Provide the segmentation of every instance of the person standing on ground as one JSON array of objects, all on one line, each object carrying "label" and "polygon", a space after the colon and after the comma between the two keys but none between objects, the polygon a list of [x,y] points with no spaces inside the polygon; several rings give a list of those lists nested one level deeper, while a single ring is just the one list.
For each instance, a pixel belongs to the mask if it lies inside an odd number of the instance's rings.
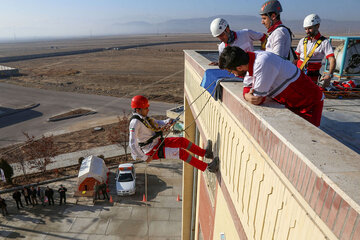
[{"label": "person standing on ground", "polygon": [[164,121],[160,120],[156,120],[147,116],[149,112],[149,103],[147,98],[140,95],[132,97],[131,106],[133,110],[133,115],[130,120],[129,129],[130,133],[129,138],[129,145],[131,149],[131,155],[134,160],[142,160],[150,163],[154,159],[166,158],[173,159],[180,159],[187,163],[204,172],[207,168],[211,172],[215,173],[218,170],[219,160],[216,156],[211,163],[207,163],[196,158],[190,155],[189,151],[201,157],[213,159],[212,143],[209,139],[206,149],[203,149],[191,142],[187,139],[182,137],[172,137],[162,138],[162,132],[163,130],[170,127],[175,122],[172,118]]},{"label": "person standing on ground", "polygon": [[19,190],[15,190],[15,191],[12,196],[15,201],[16,201],[17,209],[20,209],[19,205],[19,203],[22,208],[24,208],[24,207],[21,200],[21,194]]},{"label": "person standing on ground", "polygon": [[94,189],[94,202],[99,199],[100,199],[100,192],[99,183],[97,182],[95,182]]},{"label": "person standing on ground", "polygon": [[59,205],[62,205],[62,202],[63,200],[65,205],[66,203],[66,193],[67,189],[62,185],[60,185],[60,189],[59,187],[58,191],[60,195],[60,201]]},{"label": "person standing on ground", "polygon": [[0,207],[2,211],[3,216],[8,215],[9,215],[7,208],[7,203],[6,205],[5,199],[4,199],[0,197]]},{"label": "person standing on ground", "polygon": [[[239,31],[234,31],[230,30],[229,24],[225,19],[221,18],[216,18],[211,22],[210,29],[213,36],[214,37],[218,38],[221,42],[218,47],[219,55],[221,54],[225,47],[230,46],[237,46],[241,48],[245,51],[253,51],[253,41],[260,41],[263,47],[266,42],[266,36],[264,33],[256,32],[252,30],[247,29],[243,29]],[[218,65],[218,62],[213,62],[208,65]],[[263,49],[265,49],[265,45]]]},{"label": "person standing on ground", "polygon": [[319,29],[321,21],[320,17],[316,14],[311,14],[306,16],[303,23],[303,26],[307,35],[299,41],[296,51],[297,59],[294,61],[300,69],[304,71],[312,80],[316,85],[320,77],[320,69],[322,66],[322,61],[325,56],[329,63],[329,72],[323,75],[320,80],[324,82],[322,85],[324,88],[329,86],[335,68],[336,62],[333,49],[329,40],[320,34]]},{"label": "person standing on ground", "polygon": [[103,183],[98,187],[101,189],[103,197],[103,201],[106,197],[107,200],[109,200],[109,197],[107,193],[107,185],[105,182]]},{"label": "person standing on ground", "polygon": [[291,48],[292,37],[292,33],[290,29],[284,26],[280,18],[280,14],[282,11],[282,7],[279,1],[275,0],[270,0],[265,2],[262,6],[260,10],[261,19],[261,23],[267,28],[268,36],[265,50],[273,53],[285,59],[290,59],[290,55],[293,51]]},{"label": "person standing on ground", "polygon": [[31,198],[33,206],[35,206],[35,204],[38,205],[37,196],[37,191],[32,185],[30,190],[31,194]]},{"label": "person standing on ground", "polygon": [[40,186],[38,186],[37,189],[37,195],[40,200],[42,204],[42,206],[45,206],[45,194],[44,189],[40,188]]},{"label": "person standing on ground", "polygon": [[304,119],[316,126],[320,126],[323,104],[324,95],[321,91],[318,86],[314,84],[308,76],[291,62],[284,59],[272,53],[263,51],[250,52],[246,52],[237,47],[227,47],[220,56],[219,61],[219,65],[220,69],[225,69],[237,76],[244,77],[244,82],[243,95],[245,100],[255,105],[259,105],[263,103],[266,97],[270,97]]},{"label": "person standing on ground", "polygon": [[51,202],[53,206],[54,204],[54,199],[53,197],[54,193],[53,189],[48,186],[47,187],[45,191],[45,195],[48,199],[49,206],[50,204],[51,206]]},{"label": "person standing on ground", "polygon": [[28,203],[32,204],[30,194],[31,196],[31,192],[29,188],[27,187],[23,187],[22,193],[24,196],[25,201],[27,206],[30,204]]}]

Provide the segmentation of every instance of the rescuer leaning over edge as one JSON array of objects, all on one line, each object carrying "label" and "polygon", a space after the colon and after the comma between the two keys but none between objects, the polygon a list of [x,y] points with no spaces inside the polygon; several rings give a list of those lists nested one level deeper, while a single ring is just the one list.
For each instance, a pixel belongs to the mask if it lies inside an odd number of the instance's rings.
[{"label": "rescuer leaning over edge", "polygon": [[[175,123],[175,119],[160,120],[156,120],[147,116],[149,111],[149,103],[147,98],[140,95],[132,97],[131,106],[133,110],[133,115],[130,120],[129,127],[130,131],[129,140],[129,145],[131,149],[131,154],[134,160],[142,160],[150,163],[154,159],[164,158],[165,159],[180,159],[188,163],[198,169],[202,171],[208,170],[214,173],[218,171],[219,165],[219,158],[217,157],[213,158],[212,143],[209,139],[205,150],[183,137],[172,137],[162,138],[162,131],[168,129]],[[189,152],[193,153],[201,157],[213,159],[209,164],[192,156]]]},{"label": "rescuer leaning over edge", "polygon": [[243,93],[245,100],[253,104],[258,105],[262,104],[267,96],[281,104],[285,105],[288,109],[305,119],[317,127],[320,126],[323,104],[324,95],[316,84],[298,68],[292,63],[272,53],[264,51],[246,52],[240,48],[228,46],[219,57],[219,67],[228,71],[239,77],[244,77],[244,86]]}]

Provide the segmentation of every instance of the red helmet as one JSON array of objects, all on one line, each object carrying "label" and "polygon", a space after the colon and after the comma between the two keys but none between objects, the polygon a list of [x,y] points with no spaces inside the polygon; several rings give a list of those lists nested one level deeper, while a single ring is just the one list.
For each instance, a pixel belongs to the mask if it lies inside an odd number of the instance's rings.
[{"label": "red helmet", "polygon": [[147,98],[143,96],[139,95],[132,97],[131,106],[131,108],[147,108],[149,107],[149,103]]}]

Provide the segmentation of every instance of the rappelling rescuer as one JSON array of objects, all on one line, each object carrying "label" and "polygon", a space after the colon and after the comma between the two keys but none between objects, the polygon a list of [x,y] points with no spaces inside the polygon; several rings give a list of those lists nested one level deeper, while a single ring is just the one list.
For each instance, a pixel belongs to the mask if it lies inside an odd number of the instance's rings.
[{"label": "rappelling rescuer", "polygon": [[[130,132],[129,137],[129,145],[131,149],[131,155],[134,160],[142,160],[150,163],[154,159],[164,158],[165,159],[180,159],[187,163],[204,172],[207,168],[211,172],[217,172],[219,165],[219,158],[217,157],[213,158],[212,143],[209,139],[205,150],[185,138],[181,137],[169,137],[163,138],[162,133],[163,129],[169,129],[169,127],[175,123],[175,119],[158,120],[148,117],[149,109],[149,103],[147,98],[140,95],[132,97],[131,106],[133,110],[133,115],[130,119],[129,128]],[[213,159],[209,164],[196,158],[189,153],[190,152],[204,158]]]}]

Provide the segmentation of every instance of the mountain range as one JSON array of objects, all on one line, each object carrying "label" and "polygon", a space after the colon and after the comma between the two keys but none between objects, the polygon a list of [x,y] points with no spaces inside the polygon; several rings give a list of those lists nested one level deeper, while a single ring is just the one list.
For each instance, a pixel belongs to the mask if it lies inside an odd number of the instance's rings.
[{"label": "mountain range", "polygon": [[[265,32],[265,28],[261,23],[261,17],[242,15],[223,15],[221,16],[215,16],[204,18],[176,19],[166,21],[158,23],[152,23],[141,21],[122,23],[117,23],[116,25],[122,33],[129,34],[148,34],[171,33],[210,33],[209,27],[212,20],[218,17],[221,17],[227,20],[232,30],[249,29],[261,32]],[[327,19],[323,19],[320,28],[320,32],[328,34],[345,35],[355,35],[360,33],[360,25],[358,21],[338,21]],[[284,25],[290,28],[294,33],[301,34],[305,34],[302,26],[303,20],[292,20],[282,19]]]}]

